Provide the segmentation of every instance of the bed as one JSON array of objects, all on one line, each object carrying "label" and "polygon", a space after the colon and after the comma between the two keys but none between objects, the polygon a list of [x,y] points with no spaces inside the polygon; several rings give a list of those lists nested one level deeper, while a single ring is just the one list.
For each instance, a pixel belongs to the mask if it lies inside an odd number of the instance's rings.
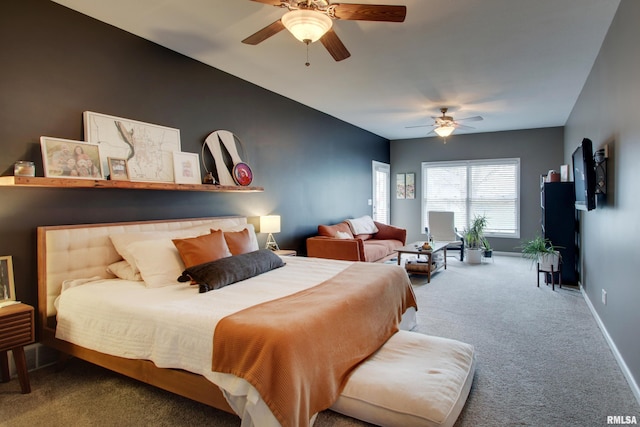
[{"label": "bed", "polygon": [[[254,306],[262,307],[273,301],[309,293],[327,283],[348,290],[354,277],[363,277],[362,271],[352,270],[362,263],[287,256],[284,266],[211,292],[198,293],[198,286],[175,282],[184,266],[166,257],[173,240],[191,239],[217,230],[232,233],[250,231],[251,246],[258,248],[252,227],[243,216],[42,227],[38,228],[38,272],[40,337],[43,344],[125,375],[228,412],[238,414],[246,425],[274,425],[285,424],[262,399],[264,390],[259,391],[246,379],[229,371],[213,371],[211,360],[215,341],[211,339],[214,330],[222,336],[221,322]],[[392,335],[398,328],[410,330],[415,324],[415,305],[408,300],[394,308],[399,314],[388,331]],[[383,277],[390,270],[394,282],[403,281],[398,274],[399,266],[375,265],[376,276]],[[132,254],[145,280],[125,268]],[[394,287],[409,289],[402,292],[406,300],[412,292],[409,280]],[[129,242],[127,248],[135,253],[123,253],[122,239]],[[174,282],[169,286],[160,285],[149,287],[149,283],[159,284],[167,280]],[[305,317],[291,323],[305,324]],[[115,245],[114,235],[120,238],[120,245]],[[336,277],[344,278],[345,283],[337,283]],[[232,342],[228,334],[223,343]],[[159,274],[146,275],[152,269]]]}]

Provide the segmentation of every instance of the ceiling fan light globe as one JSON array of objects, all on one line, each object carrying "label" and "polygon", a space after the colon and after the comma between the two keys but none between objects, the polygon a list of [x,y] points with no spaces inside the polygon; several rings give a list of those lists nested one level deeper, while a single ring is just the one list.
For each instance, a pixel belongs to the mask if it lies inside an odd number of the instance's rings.
[{"label": "ceiling fan light globe", "polygon": [[453,126],[439,126],[434,129],[435,132],[441,137],[445,138],[451,135],[455,129],[455,127]]},{"label": "ceiling fan light globe", "polygon": [[315,11],[303,9],[288,11],[281,19],[282,24],[290,31],[292,35],[302,42],[307,43],[312,43],[320,39],[325,33],[331,29],[332,25],[332,20],[323,13]]}]

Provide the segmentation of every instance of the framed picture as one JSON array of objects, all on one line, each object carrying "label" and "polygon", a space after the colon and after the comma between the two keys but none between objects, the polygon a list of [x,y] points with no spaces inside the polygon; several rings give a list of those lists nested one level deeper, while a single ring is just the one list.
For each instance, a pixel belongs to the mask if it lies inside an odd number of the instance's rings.
[{"label": "framed picture", "polygon": [[12,257],[10,256],[0,256],[0,303],[8,301],[16,301],[14,279],[13,274]]},{"label": "framed picture", "polygon": [[177,152],[173,152],[173,163],[175,182],[181,184],[202,184],[201,179],[199,161],[199,157],[197,153]]},{"label": "framed picture", "polygon": [[407,173],[405,179],[405,191],[406,199],[415,199],[415,173]]},{"label": "framed picture", "polygon": [[100,180],[104,179],[101,158],[100,147],[96,144],[79,141],[42,136],[40,139],[43,159],[44,173],[45,177],[51,177]]},{"label": "framed picture", "polygon": [[111,180],[129,180],[129,174],[128,167],[126,159],[108,157],[107,160],[109,175]]},{"label": "framed picture", "polygon": [[399,199],[405,199],[406,197],[406,183],[405,179],[406,179],[404,172],[403,174],[397,174],[396,177],[396,198]]},{"label": "framed picture", "polygon": [[130,181],[162,182],[174,182],[173,153],[181,151],[180,133],[178,129],[87,111],[83,115],[85,139],[90,142],[98,144],[104,157],[104,170],[108,168],[106,159],[110,157],[127,159]]},{"label": "framed picture", "polygon": [[247,186],[251,184],[253,177],[252,171],[248,164],[243,162],[239,162],[234,165],[233,172],[233,177],[235,182],[239,185],[243,186]]}]

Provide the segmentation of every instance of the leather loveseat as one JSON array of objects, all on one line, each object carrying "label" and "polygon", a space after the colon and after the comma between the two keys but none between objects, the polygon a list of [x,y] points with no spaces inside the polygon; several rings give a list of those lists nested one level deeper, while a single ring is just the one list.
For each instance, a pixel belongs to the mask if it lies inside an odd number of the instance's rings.
[{"label": "leather loveseat", "polygon": [[406,230],[401,228],[377,222],[366,216],[360,218],[347,220],[334,225],[318,225],[318,235],[308,238],[306,242],[307,250],[307,256],[312,257],[354,261],[376,262],[386,260],[396,255],[395,251],[406,244]]}]

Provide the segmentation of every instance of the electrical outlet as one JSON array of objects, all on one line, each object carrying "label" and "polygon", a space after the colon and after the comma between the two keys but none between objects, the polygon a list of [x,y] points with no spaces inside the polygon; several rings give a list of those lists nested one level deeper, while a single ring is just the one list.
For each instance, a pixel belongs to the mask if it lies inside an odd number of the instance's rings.
[{"label": "electrical outlet", "polygon": [[603,288],[602,291],[602,301],[603,305],[606,305],[607,303],[607,293]]}]

